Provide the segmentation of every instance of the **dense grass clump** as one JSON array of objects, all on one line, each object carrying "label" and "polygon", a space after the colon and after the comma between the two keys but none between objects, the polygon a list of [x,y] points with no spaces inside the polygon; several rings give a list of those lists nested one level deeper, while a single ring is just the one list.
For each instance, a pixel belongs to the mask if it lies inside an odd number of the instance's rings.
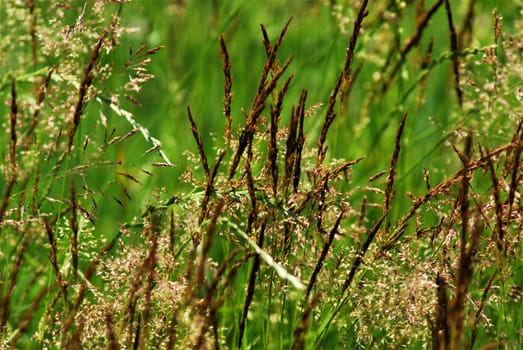
[{"label": "dense grass clump", "polygon": [[[463,349],[494,348],[520,349],[523,342],[523,259],[521,206],[523,131],[521,110],[523,59],[520,17],[503,21],[502,11],[516,11],[515,4],[498,10],[471,0],[460,7],[447,0],[425,1],[281,2],[263,5],[246,2],[181,2],[71,1],[8,1],[0,9],[0,90],[3,121],[0,208],[0,348],[266,349],[403,348]],[[275,13],[293,15],[259,27],[261,40],[256,41],[251,22],[267,22]],[[172,23],[163,22],[165,13],[173,17]]]}]

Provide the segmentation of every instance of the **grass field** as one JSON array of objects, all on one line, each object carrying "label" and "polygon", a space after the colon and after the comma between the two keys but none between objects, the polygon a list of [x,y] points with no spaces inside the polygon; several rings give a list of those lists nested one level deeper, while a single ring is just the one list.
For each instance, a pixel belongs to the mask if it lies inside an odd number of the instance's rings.
[{"label": "grass field", "polygon": [[522,108],[523,86],[523,9],[521,1],[312,1],[181,1],[175,0],[89,1],[0,0],[0,113],[2,117],[0,185],[0,349],[28,349],[429,349],[523,349],[523,218],[521,208],[523,129]]}]

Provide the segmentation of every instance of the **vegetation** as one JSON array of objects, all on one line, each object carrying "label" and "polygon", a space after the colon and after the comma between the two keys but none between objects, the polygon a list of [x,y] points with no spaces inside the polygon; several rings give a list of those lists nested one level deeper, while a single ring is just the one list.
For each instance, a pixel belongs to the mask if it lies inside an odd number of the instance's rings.
[{"label": "vegetation", "polygon": [[0,348],[217,349],[390,349],[523,349],[523,225],[521,189],[523,184],[523,121],[521,113],[523,58],[521,3],[486,1],[273,1],[268,4],[249,1],[204,1],[0,0],[0,113],[3,122],[0,186]]}]

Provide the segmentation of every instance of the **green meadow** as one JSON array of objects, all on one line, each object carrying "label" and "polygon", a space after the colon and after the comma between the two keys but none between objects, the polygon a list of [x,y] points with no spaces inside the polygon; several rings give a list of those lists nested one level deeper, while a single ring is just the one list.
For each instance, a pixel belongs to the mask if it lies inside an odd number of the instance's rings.
[{"label": "green meadow", "polygon": [[523,22],[521,1],[465,0],[287,1],[77,0],[0,0],[0,120],[0,349],[523,349],[523,222],[521,190],[523,185]]}]

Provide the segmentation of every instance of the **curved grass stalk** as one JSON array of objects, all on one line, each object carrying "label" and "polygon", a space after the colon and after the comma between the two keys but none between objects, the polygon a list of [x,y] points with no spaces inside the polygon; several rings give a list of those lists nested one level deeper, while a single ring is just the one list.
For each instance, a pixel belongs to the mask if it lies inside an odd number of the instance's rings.
[{"label": "curved grass stalk", "polygon": [[133,114],[123,109],[111,101],[107,98],[100,96],[96,96],[96,100],[101,104],[107,104],[117,115],[126,119],[133,128],[139,130],[147,142],[152,143],[153,146],[147,151],[144,153],[146,154],[152,151],[156,150],[164,162],[162,165],[165,166],[173,167],[174,165],[169,159],[161,147],[161,142],[157,139],[151,136],[149,130],[136,121]]},{"label": "curved grass stalk", "polygon": [[280,278],[284,279],[291,283],[295,288],[300,290],[304,290],[307,288],[304,284],[300,279],[289,272],[281,265],[273,259],[271,255],[258,246],[256,242],[251,239],[238,225],[225,218],[226,224],[233,229],[235,233],[239,234],[256,252],[269,266],[273,268]]}]

